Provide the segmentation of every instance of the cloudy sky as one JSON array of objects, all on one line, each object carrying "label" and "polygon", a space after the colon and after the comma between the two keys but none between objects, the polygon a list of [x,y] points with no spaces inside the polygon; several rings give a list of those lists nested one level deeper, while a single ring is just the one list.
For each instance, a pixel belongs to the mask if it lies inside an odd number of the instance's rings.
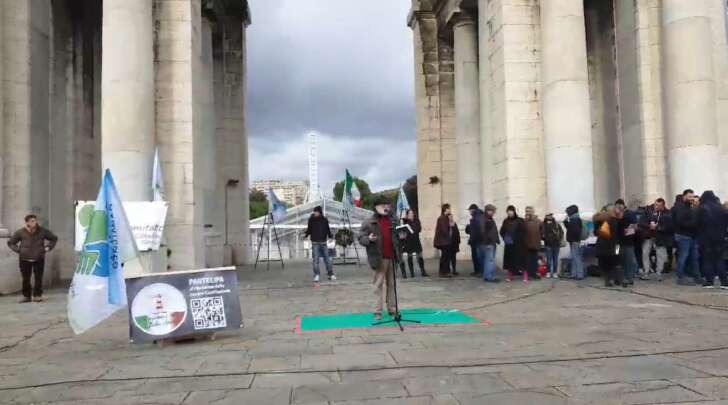
[{"label": "cloudy sky", "polygon": [[251,180],[275,179],[290,180],[303,180],[307,178],[306,132],[314,131],[319,134],[319,166],[321,190],[325,193],[330,192],[334,182],[343,178],[345,168],[349,168],[353,175],[364,178],[376,190],[395,186],[416,172],[414,93],[412,34],[406,23],[410,0],[250,0],[253,23],[248,30],[248,127],[250,140]]}]

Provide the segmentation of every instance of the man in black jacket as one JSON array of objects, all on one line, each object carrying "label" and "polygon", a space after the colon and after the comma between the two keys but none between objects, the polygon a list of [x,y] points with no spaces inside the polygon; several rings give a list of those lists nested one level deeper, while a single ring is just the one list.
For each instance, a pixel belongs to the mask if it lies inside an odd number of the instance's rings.
[{"label": "man in black jacket", "polygon": [[[673,220],[675,231],[675,241],[677,245],[678,253],[677,274],[678,284],[685,285],[695,285],[687,279],[686,276],[691,276],[696,284],[702,284],[703,280],[700,274],[699,265],[699,254],[698,245],[696,237],[697,233],[697,207],[699,202],[694,194],[693,190],[687,189],[682,193],[682,201],[677,202],[672,210]],[[688,263],[690,264],[690,273],[686,272]]]},{"label": "man in black jacket", "polygon": [[326,268],[329,280],[336,280],[328,250],[327,244],[327,240],[333,237],[329,226],[329,222],[323,214],[321,206],[316,206],[308,221],[308,225],[303,237],[310,237],[312,246],[313,267],[314,275],[314,282],[319,282],[320,278],[319,259],[323,258]]},{"label": "man in black jacket", "polygon": [[571,255],[571,278],[578,280],[582,280],[585,276],[584,271],[584,267],[581,248],[582,234],[582,230],[583,224],[580,216],[578,207],[575,204],[566,208],[566,213],[567,217],[564,222],[566,229],[566,238],[568,243],[569,243]]},{"label": "man in black jacket", "polygon": [[495,258],[497,246],[500,242],[499,232],[494,217],[497,208],[491,204],[485,205],[485,210],[478,223],[480,238],[478,246],[479,256],[483,264],[482,271],[484,281],[496,283],[501,282],[496,276],[496,269]]},{"label": "man in black jacket", "polygon": [[479,251],[480,239],[481,237],[479,229],[479,223],[482,219],[483,213],[476,204],[470,204],[469,211],[471,216],[468,226],[466,224],[465,233],[469,235],[468,243],[471,249],[471,256],[474,270],[471,276],[480,277],[483,271],[482,263]]},{"label": "man in black jacket", "polygon": [[705,191],[700,199],[700,205],[697,214],[697,237],[703,260],[703,274],[705,277],[703,288],[714,288],[714,282],[715,276],[719,277],[722,289],[728,290],[728,277],[726,273],[724,258],[725,250],[724,240],[728,226],[728,214],[721,204],[719,200],[712,191]]},{"label": "man in black jacket", "polygon": [[[22,280],[22,291],[23,297],[20,302],[26,303],[31,301],[31,294],[34,301],[39,302],[43,300],[42,296],[43,292],[43,279],[45,255],[55,247],[58,238],[50,231],[40,226],[38,223],[36,215],[30,214],[25,217],[25,226],[15,232],[7,242],[8,247],[15,252],[19,254],[19,264]],[[31,277],[34,277],[34,284],[31,288]]]},{"label": "man in black jacket", "polygon": [[666,201],[662,198],[658,198],[653,206],[647,208],[644,214],[640,219],[639,228],[644,238],[642,246],[642,255],[644,274],[644,279],[648,279],[647,275],[650,268],[650,253],[654,247],[656,256],[656,269],[658,281],[662,281],[662,273],[668,258],[668,249],[672,249],[673,233],[673,224],[672,215],[666,207]]}]

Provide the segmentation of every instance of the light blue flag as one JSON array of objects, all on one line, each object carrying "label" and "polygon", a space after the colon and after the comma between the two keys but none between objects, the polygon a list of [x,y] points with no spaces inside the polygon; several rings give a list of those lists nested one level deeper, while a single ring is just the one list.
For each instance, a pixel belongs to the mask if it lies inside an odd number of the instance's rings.
[{"label": "light blue flag", "polygon": [[410,207],[406,194],[402,185],[399,190],[396,209],[397,209],[397,214],[401,219],[406,212]]},{"label": "light blue flag", "polygon": [[268,193],[269,207],[269,212],[272,213],[274,222],[277,223],[281,222],[286,217],[287,213],[287,207],[284,202],[280,201],[272,189],[269,189]]},{"label": "light blue flag", "polygon": [[96,325],[127,304],[122,264],[128,272],[132,267],[136,270],[141,268],[136,244],[125,212],[110,171],[106,170],[93,211],[82,215],[80,219],[82,225],[88,226],[88,231],[69,291],[68,300],[68,317],[70,325],[76,334],[82,333]]}]

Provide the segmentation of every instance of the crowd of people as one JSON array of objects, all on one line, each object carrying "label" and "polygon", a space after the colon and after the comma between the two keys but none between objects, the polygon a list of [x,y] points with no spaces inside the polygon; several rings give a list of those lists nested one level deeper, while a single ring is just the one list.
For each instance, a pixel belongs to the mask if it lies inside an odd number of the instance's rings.
[{"label": "crowd of people", "polygon": [[[543,277],[560,279],[567,271],[570,278],[580,280],[588,276],[585,261],[587,251],[597,259],[597,270],[604,278],[605,286],[619,285],[626,287],[634,284],[635,278],[646,280],[653,274],[657,281],[662,281],[664,272],[670,271],[675,260],[676,282],[680,285],[697,285],[713,289],[718,277],[721,289],[728,289],[728,277],[726,270],[728,231],[728,203],[722,206],[718,197],[711,191],[706,191],[698,198],[692,190],[686,190],[676,197],[674,205],[669,209],[663,197],[648,206],[629,209],[621,199],[603,208],[588,221],[583,220],[578,207],[574,205],[567,207],[561,224],[551,212],[542,220],[537,216],[533,207],[525,207],[525,217],[519,217],[516,207],[509,206],[499,230],[494,218],[497,209],[488,203],[482,210],[474,204],[469,207],[470,219],[465,228],[474,268],[473,276],[482,276],[485,282],[501,282],[496,276],[495,254],[499,245],[504,245],[503,266],[509,282],[519,275],[525,282]],[[449,205],[445,203],[436,224],[433,246],[441,251],[439,273],[440,277],[451,277],[457,274],[454,259],[460,244],[459,232]],[[562,258],[561,250],[569,246],[568,256]]]},{"label": "crowd of people", "polygon": [[[497,208],[489,203],[481,209],[475,204],[469,206],[470,218],[464,230],[467,235],[474,271],[471,275],[481,277],[486,283],[498,283],[496,257],[499,246],[503,246],[503,268],[508,282],[519,276],[524,282],[545,277],[555,279],[566,277],[577,280],[600,273],[607,287],[633,285],[636,279],[648,280],[652,277],[661,282],[665,273],[675,267],[677,284],[715,288],[716,276],[722,289],[728,289],[726,267],[728,235],[728,203],[724,206],[712,191],[705,191],[699,199],[692,190],[684,190],[669,209],[663,197],[646,206],[629,209],[621,199],[604,207],[590,218],[586,218],[575,204],[567,207],[560,220],[555,213],[548,213],[541,220],[533,207],[526,207],[524,217],[519,216],[516,206],[507,206],[505,217],[499,227],[495,219]],[[386,305],[389,314],[395,312],[392,285],[397,262],[403,278],[415,277],[415,259],[422,277],[428,277],[422,255],[421,223],[414,211],[407,210],[401,221],[393,215],[390,202],[384,197],[376,199],[374,216],[361,224],[358,241],[366,250],[368,261],[373,272],[377,298],[374,316],[380,319]],[[434,247],[440,251],[439,277],[447,278],[459,275],[456,258],[462,244],[460,230],[449,204],[444,204],[435,226]],[[316,245],[314,259],[315,280],[319,279],[318,260],[323,257],[330,279],[335,279],[324,244],[331,235],[328,223],[318,209],[312,216],[306,233]],[[596,257],[597,266],[588,266],[590,257]]]}]

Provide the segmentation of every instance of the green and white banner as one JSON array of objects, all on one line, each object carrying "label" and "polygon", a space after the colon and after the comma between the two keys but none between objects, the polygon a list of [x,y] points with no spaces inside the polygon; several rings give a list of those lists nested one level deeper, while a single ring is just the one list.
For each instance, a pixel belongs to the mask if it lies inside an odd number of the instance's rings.
[{"label": "green and white banner", "polygon": [[[168,203],[163,201],[156,201],[154,202],[123,202],[123,207],[129,221],[131,229],[139,251],[159,250],[162,239],[168,207]],[[95,202],[83,201],[77,201],[75,212],[75,249],[79,252],[82,250],[90,222],[91,217],[94,211]]]}]

